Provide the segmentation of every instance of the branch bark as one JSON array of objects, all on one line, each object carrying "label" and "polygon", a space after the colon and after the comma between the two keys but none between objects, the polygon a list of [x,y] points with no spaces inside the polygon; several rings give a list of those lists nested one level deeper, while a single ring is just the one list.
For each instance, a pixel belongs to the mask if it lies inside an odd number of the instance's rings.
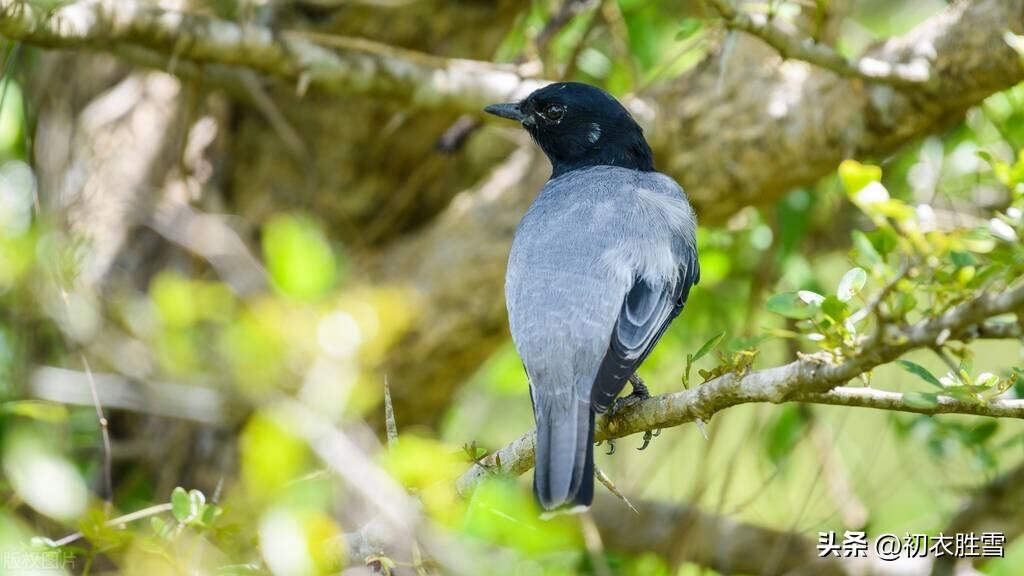
[{"label": "branch bark", "polygon": [[738,10],[727,0],[709,0],[709,4],[720,14],[728,28],[744,31],[757,37],[775,49],[783,58],[794,58],[834,72],[841,76],[879,82],[903,88],[918,89],[931,89],[935,84],[929,76],[929,64],[922,59],[906,63],[889,63],[872,58],[850,61],[825,44],[815,42],[811,39],[800,39],[781,28],[770,20],[756,18]]},{"label": "branch bark", "polygon": [[[244,68],[272,76],[294,85],[301,94],[309,87],[335,93],[398,97],[415,106],[442,107],[476,111],[497,99],[522,97],[543,83],[525,79],[515,67],[461,59],[445,59],[360,38],[277,30],[254,24],[243,25],[198,14],[170,11],[133,0],[79,0],[53,10],[22,0],[4,0],[0,2],[0,35],[40,47],[66,49],[93,49],[119,51],[124,56],[135,61],[134,52],[125,48],[147,49],[165,55],[167,67],[173,70],[175,60]],[[139,59],[136,64],[152,65],[150,58]]]},{"label": "branch bark", "polygon": [[[976,405],[943,397],[935,407],[926,408],[909,403],[899,394],[836,387],[897,358],[910,350],[931,347],[948,333],[951,340],[969,339],[973,327],[990,318],[1019,310],[1024,306],[1024,284],[997,294],[983,294],[948,311],[940,317],[929,319],[908,327],[887,327],[882,338],[871,338],[859,353],[837,362],[817,356],[808,356],[782,366],[740,374],[730,373],[691,389],[658,396],[634,405],[611,417],[600,418],[595,440],[613,439],[640,432],[676,426],[699,419],[706,421],[717,412],[736,405],[757,402],[780,403],[796,401],[871,407],[928,414],[963,413],[997,417],[1024,418],[1024,400],[996,400]],[[521,474],[533,467],[534,435],[530,432],[498,451],[489,455],[467,471],[458,481],[459,492],[468,492],[484,476],[497,472]]]}]

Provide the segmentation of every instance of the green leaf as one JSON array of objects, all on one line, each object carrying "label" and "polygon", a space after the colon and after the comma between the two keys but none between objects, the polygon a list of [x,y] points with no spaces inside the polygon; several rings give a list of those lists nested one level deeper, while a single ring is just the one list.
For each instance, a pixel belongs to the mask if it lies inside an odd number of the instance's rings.
[{"label": "green leaf", "polygon": [[880,181],[882,176],[882,169],[878,166],[862,164],[854,160],[844,160],[840,165],[838,170],[839,178],[848,194],[852,195],[858,192],[870,183]]},{"label": "green leaf", "polygon": [[169,528],[167,524],[163,519],[158,516],[154,516],[150,518],[150,524],[152,529],[157,536],[164,537],[168,534]]},{"label": "green leaf", "polygon": [[708,354],[713,349],[717,346],[726,333],[723,331],[713,337],[704,343],[692,357],[691,362],[695,362]]},{"label": "green leaf", "polygon": [[828,296],[821,305],[821,311],[839,325],[848,317],[848,306],[845,302],[834,296]]},{"label": "green leaf", "polygon": [[194,520],[199,519],[202,515],[206,506],[206,502],[204,494],[198,490],[194,489],[189,491],[190,507],[190,520],[194,521]]},{"label": "green leaf", "polygon": [[285,295],[310,301],[322,296],[333,287],[336,275],[336,264],[333,253],[326,237],[318,224],[308,218],[281,214],[272,219],[263,230],[263,248],[268,270],[277,289]]},{"label": "green leaf", "polygon": [[909,360],[898,360],[898,363],[908,372],[917,376],[926,382],[940,389],[944,388],[942,384],[932,373],[922,366]]},{"label": "green leaf", "polygon": [[825,298],[811,291],[800,291],[798,292],[786,292],[774,295],[767,300],[766,307],[771,312],[793,319],[805,319],[814,317]]},{"label": "green leaf", "polygon": [[963,436],[966,443],[977,445],[983,444],[998,432],[998,421],[994,420],[989,420],[982,423],[971,429]]},{"label": "green leaf", "polygon": [[921,408],[933,408],[939,404],[938,395],[934,393],[907,392],[903,394],[903,399],[906,404],[912,407]]},{"label": "green leaf", "polygon": [[698,32],[702,28],[703,24],[702,20],[695,18],[686,18],[681,22],[679,31],[675,34],[675,41],[681,41],[686,40]]},{"label": "green leaf", "polygon": [[172,514],[179,522],[184,523],[188,521],[191,513],[192,506],[190,497],[187,491],[181,487],[176,487],[173,491],[171,496]]},{"label": "green leaf", "polygon": [[958,268],[969,266],[973,266],[977,263],[975,259],[969,252],[959,251],[951,251],[950,256],[952,263]]},{"label": "green leaf", "polygon": [[773,463],[779,464],[789,455],[803,437],[806,427],[806,420],[800,411],[798,406],[791,405],[783,408],[774,422],[769,425],[765,447],[769,457]]},{"label": "green leaf", "polygon": [[7,413],[22,416],[43,422],[58,423],[65,422],[68,418],[68,409],[63,405],[49,402],[32,400],[26,400],[22,401],[14,401],[3,403],[2,410]]},{"label": "green leaf", "polygon": [[855,267],[844,274],[839,284],[836,295],[839,300],[844,302],[848,301],[861,291],[866,283],[867,277],[865,270],[859,267]]},{"label": "green leaf", "polygon": [[852,239],[855,252],[858,263],[868,267],[873,267],[882,263],[883,259],[869,239],[863,232],[857,230],[852,233]]},{"label": "green leaf", "polygon": [[202,524],[208,526],[212,524],[216,518],[220,516],[223,510],[219,506],[209,505],[204,508],[201,519]]}]

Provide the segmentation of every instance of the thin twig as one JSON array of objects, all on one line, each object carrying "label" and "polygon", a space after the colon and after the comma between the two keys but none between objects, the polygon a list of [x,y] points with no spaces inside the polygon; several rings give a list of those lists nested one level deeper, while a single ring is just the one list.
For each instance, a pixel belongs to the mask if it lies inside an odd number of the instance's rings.
[{"label": "thin twig", "polygon": [[[145,518],[158,515],[172,510],[172,504],[168,503],[163,503],[139,510],[110,520],[104,523],[104,527],[113,527],[128,523]],[[72,543],[84,537],[84,533],[76,532],[58,540],[53,543],[54,547],[62,547]]]},{"label": "thin twig", "polygon": [[638,511],[625,495],[621,493],[613,481],[607,475],[603,470],[595,466],[594,471],[595,478],[611,492],[615,496],[625,503],[627,507],[635,513],[639,514]]},{"label": "thin twig", "polygon": [[[100,428],[104,455],[104,472],[105,490],[104,499],[109,505],[112,501],[113,495],[112,466],[112,455],[108,421],[105,416],[102,404],[98,393],[95,379],[92,372],[90,364],[84,352],[79,352],[80,357],[89,386],[90,392]],[[67,294],[62,290],[69,316],[71,311],[67,304]]]}]

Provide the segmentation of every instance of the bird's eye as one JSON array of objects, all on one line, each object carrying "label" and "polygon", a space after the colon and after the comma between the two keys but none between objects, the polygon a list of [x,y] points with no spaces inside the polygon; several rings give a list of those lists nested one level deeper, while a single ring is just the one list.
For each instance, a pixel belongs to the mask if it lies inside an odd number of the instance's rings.
[{"label": "bird's eye", "polygon": [[552,104],[547,106],[544,110],[544,116],[549,120],[554,121],[558,121],[563,117],[565,110],[563,106],[556,104]]}]

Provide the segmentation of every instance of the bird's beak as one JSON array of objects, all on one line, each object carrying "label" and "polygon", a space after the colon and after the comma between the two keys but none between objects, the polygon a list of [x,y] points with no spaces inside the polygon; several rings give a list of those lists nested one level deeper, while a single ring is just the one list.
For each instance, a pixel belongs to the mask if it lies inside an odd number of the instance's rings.
[{"label": "bird's beak", "polygon": [[502,103],[489,105],[484,108],[484,111],[490,114],[500,117],[521,122],[526,118],[521,111],[519,103]]}]

